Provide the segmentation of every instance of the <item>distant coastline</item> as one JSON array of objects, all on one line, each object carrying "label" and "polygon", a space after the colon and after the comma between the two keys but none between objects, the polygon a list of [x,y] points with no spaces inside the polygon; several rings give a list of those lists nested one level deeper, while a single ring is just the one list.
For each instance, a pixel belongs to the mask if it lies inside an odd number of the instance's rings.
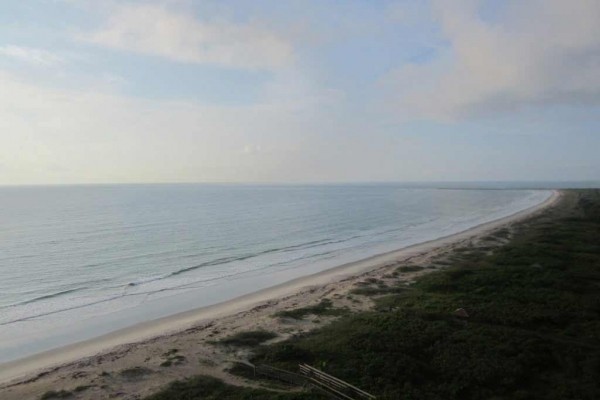
[{"label": "distant coastline", "polygon": [[[480,236],[505,225],[515,223],[555,204],[560,197],[560,191],[554,190],[549,198],[541,203],[506,217],[476,226],[456,234],[451,235],[336,267],[319,273],[300,278],[208,307],[203,307],[116,331],[97,338],[77,343],[0,365],[0,382],[6,382],[22,377],[26,377],[49,368],[74,362],[85,359],[89,362],[101,354],[125,347],[174,337],[180,332],[204,325],[211,321],[244,312],[253,308],[267,306],[278,299],[289,297],[308,288],[342,282],[354,276],[359,276],[382,267],[390,263],[429,253],[448,246],[471,237]],[[302,301],[296,297],[299,307]]]},{"label": "distant coastline", "polygon": [[[551,195],[547,190],[488,191],[416,189],[382,185],[316,186],[285,186],[127,185],[94,187],[57,187],[6,191],[0,198],[0,217],[3,221],[4,249],[0,263],[12,266],[2,271],[0,308],[0,364],[196,308],[220,303],[304,276],[458,232],[532,206]],[[31,280],[28,275],[48,278]]]}]

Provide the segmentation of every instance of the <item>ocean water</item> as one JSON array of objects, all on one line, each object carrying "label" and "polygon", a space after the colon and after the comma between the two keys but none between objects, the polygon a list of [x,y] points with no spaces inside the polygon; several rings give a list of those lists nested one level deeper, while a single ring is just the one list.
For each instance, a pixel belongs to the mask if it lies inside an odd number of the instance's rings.
[{"label": "ocean water", "polygon": [[542,202],[552,194],[547,190],[468,190],[412,188],[390,185],[273,186],[232,185],[117,185],[111,186],[0,187],[0,362],[5,362],[170,314],[216,303],[342,264],[451,234],[516,212]]}]

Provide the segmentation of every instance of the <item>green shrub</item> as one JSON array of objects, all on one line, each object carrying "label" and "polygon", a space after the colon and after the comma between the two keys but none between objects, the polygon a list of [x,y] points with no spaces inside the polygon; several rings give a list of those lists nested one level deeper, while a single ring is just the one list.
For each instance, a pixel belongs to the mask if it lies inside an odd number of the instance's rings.
[{"label": "green shrub", "polygon": [[73,395],[71,392],[63,390],[57,391],[52,390],[46,392],[42,395],[40,399],[42,400],[63,399],[72,397]]},{"label": "green shrub", "polygon": [[94,387],[94,385],[79,385],[81,386],[77,386],[74,390],[74,392],[79,393],[77,392],[82,392],[88,390],[90,388]]},{"label": "green shrub", "polygon": [[398,268],[397,267],[397,272],[402,273],[415,272],[420,271],[424,268],[423,267],[415,265],[411,265],[413,266],[402,266]]},{"label": "green shrub", "polygon": [[121,370],[119,374],[124,378],[129,380],[133,380],[140,379],[152,373],[153,373],[153,371],[147,368],[137,366],[139,367],[134,367],[122,370]]},{"label": "green shrub", "polygon": [[301,319],[309,315],[324,315],[337,316],[345,314],[348,312],[346,309],[334,308],[330,299],[322,299],[318,304],[311,306],[282,311],[276,313],[275,316],[284,318]]},{"label": "green shrub", "polygon": [[266,341],[277,337],[277,333],[261,330],[251,331],[240,332],[219,341],[217,343],[225,345],[243,347],[253,347],[258,345]]},{"label": "green shrub", "polygon": [[146,400],[253,400],[324,400],[327,399],[314,393],[286,393],[274,392],[262,389],[243,388],[229,385],[215,378],[207,376],[198,376],[193,378],[181,381],[176,381],[160,392],[147,398]]}]

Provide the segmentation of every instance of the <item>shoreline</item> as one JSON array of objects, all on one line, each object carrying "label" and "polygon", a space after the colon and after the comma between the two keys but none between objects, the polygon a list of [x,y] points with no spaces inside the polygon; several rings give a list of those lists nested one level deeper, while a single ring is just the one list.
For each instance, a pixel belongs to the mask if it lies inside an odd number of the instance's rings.
[{"label": "shoreline", "polygon": [[469,228],[465,231],[378,255],[354,262],[345,264],[314,274],[302,277],[217,304],[171,315],[163,318],[142,323],[88,340],[76,343],[6,363],[0,365],[0,390],[6,388],[5,383],[51,368],[59,369],[74,362],[92,359],[118,347],[136,346],[183,334],[188,330],[221,318],[230,317],[257,307],[268,307],[273,300],[295,295],[310,287],[338,284],[351,277],[360,276],[381,268],[392,262],[400,262],[475,236],[479,236],[508,224],[516,223],[557,203],[561,196],[559,191],[554,190],[549,198],[539,204],[505,217]]}]

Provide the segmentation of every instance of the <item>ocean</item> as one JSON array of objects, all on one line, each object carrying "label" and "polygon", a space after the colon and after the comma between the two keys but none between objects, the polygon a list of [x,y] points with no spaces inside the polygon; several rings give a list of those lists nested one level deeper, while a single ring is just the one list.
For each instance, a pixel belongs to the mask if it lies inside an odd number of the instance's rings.
[{"label": "ocean", "polygon": [[549,190],[502,190],[411,188],[391,184],[349,185],[232,185],[179,184],[175,185],[129,185],[0,187],[0,363],[13,360],[150,320],[223,301],[339,265],[455,233],[541,203],[552,194]]}]

